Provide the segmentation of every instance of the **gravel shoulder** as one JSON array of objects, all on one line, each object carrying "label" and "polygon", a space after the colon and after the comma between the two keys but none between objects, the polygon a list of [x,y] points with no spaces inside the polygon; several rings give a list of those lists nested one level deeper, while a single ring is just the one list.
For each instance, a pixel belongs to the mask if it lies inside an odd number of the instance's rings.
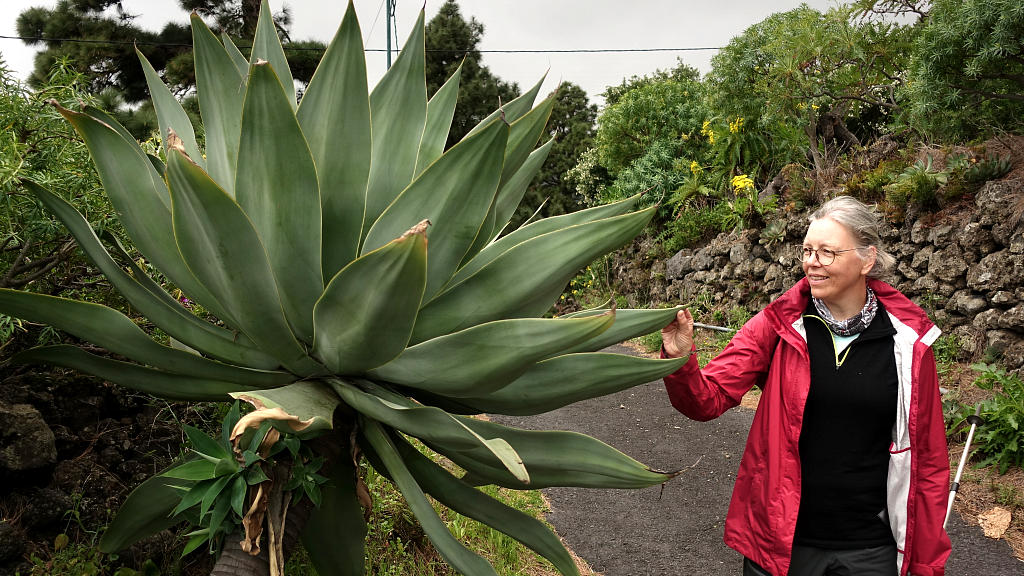
[{"label": "gravel shoulder", "polygon": [[[547,518],[569,547],[597,572],[606,576],[740,575],[742,557],[722,542],[724,522],[735,477],[754,411],[739,406],[711,422],[701,423],[686,418],[671,406],[661,380],[612,395],[577,403],[545,414],[531,417],[491,416],[495,422],[528,429],[562,429],[592,435],[653,468],[665,470],[685,469],[681,475],[664,485],[638,490],[605,490],[566,488],[544,489],[552,509]],[[953,542],[953,554],[947,566],[946,576],[1011,576],[1024,574],[1024,563],[1015,558],[1005,541],[985,538],[979,527],[966,525],[955,513],[948,529]],[[617,345],[605,351],[632,354],[633,350]]]}]

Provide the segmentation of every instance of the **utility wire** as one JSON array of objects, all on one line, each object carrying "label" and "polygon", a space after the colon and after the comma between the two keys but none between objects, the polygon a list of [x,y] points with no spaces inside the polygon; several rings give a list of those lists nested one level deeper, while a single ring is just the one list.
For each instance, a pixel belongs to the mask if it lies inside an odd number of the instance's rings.
[{"label": "utility wire", "polygon": [[[720,50],[722,47],[680,47],[676,48],[616,48],[594,49],[478,49],[473,51],[483,53],[535,53],[539,54],[550,53],[629,53],[652,52],[678,52]],[[113,45],[132,45],[191,48],[193,44],[120,40],[99,40],[79,38],[59,38],[10,36],[0,35],[0,39],[19,40],[26,42],[50,42]],[[326,48],[298,47],[292,47],[284,46],[285,51],[314,51],[323,52]],[[464,53],[470,50],[446,49],[427,49],[428,52]],[[386,52],[386,49],[364,48],[364,52]],[[241,49],[252,47],[245,45],[237,45]]]}]

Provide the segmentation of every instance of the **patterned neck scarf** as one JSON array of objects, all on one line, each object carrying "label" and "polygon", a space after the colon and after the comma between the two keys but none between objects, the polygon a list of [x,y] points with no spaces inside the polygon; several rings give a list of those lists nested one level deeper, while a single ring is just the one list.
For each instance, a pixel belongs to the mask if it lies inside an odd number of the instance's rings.
[{"label": "patterned neck scarf", "polygon": [[864,331],[872,322],[878,309],[878,305],[875,293],[867,287],[867,296],[865,305],[860,312],[852,317],[842,321],[837,321],[822,299],[811,297],[816,309],[834,334],[845,337],[856,335]]}]

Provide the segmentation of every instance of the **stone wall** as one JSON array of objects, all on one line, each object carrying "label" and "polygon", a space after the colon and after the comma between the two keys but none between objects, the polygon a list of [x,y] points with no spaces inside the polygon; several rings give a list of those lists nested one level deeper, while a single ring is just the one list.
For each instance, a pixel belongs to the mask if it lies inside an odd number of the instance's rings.
[{"label": "stone wall", "polygon": [[[998,357],[1010,369],[1024,368],[1024,223],[1019,215],[1024,208],[1024,180],[1007,180],[988,182],[976,195],[973,204],[965,202],[934,215],[927,214],[898,226],[889,224],[884,232],[884,242],[899,262],[885,279],[924,308],[945,333],[954,335],[964,361]],[[682,250],[666,261],[648,264],[650,286],[641,287],[632,282],[617,287],[627,293],[649,295],[636,305],[676,304],[700,300],[721,306],[740,305],[755,312],[790,287],[802,276],[798,251],[807,224],[806,213],[793,217],[786,227],[785,238],[769,246],[761,244],[759,229],[720,235],[701,248]],[[620,264],[616,279],[630,277]]]}]

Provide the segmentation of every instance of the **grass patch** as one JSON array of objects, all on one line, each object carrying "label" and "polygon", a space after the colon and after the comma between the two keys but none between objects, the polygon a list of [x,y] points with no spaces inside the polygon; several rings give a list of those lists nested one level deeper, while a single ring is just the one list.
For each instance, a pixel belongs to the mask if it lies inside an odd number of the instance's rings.
[{"label": "grass patch", "polygon": [[[386,478],[371,467],[363,465],[362,475],[373,498],[373,508],[368,526],[366,550],[366,573],[375,576],[457,576],[457,572],[442,559],[426,536],[398,489]],[[550,563],[514,539],[488,526],[466,517],[434,502],[434,508],[453,536],[470,549],[490,562],[499,576],[557,576],[557,572]],[[541,520],[549,508],[538,490],[514,490],[493,486],[482,486],[479,490],[511,507]],[[286,572],[290,576],[318,576],[304,550],[298,550],[287,563]],[[459,471],[453,464],[410,439],[425,454],[457,475]]]}]

